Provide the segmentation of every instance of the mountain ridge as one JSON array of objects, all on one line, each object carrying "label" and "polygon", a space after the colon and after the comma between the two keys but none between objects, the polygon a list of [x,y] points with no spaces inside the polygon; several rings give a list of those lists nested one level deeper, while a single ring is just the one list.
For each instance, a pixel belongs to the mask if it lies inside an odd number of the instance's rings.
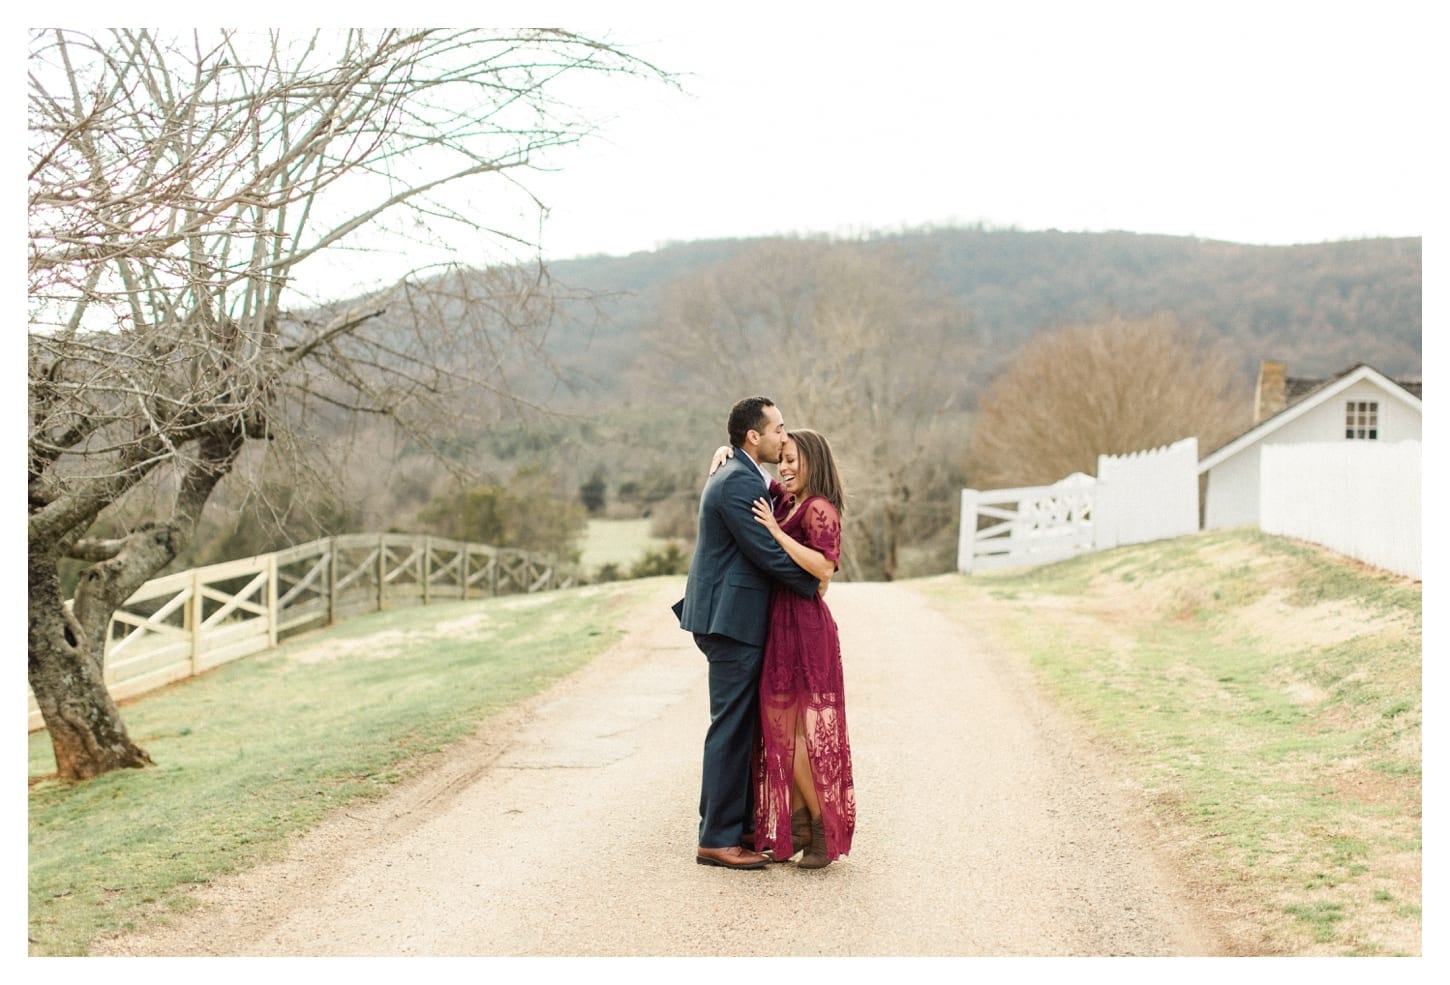
[{"label": "mountain ridge", "polygon": [[[1422,370],[1422,247],[1420,238],[1358,239],[1288,246],[1261,246],[1185,237],[1124,232],[1082,233],[953,227],[869,236],[856,241],[864,250],[889,246],[919,263],[934,290],[959,299],[990,352],[982,371],[990,374],[1036,333],[1064,323],[1090,321],[1110,311],[1130,317],[1168,311],[1236,350],[1248,374],[1263,360],[1283,361],[1294,376],[1327,378],[1363,361],[1396,379],[1418,379]],[[575,386],[604,398],[613,397],[641,329],[654,317],[663,291],[675,277],[720,262],[755,243],[799,236],[688,241],[621,256],[594,256],[550,262],[551,277],[568,288],[605,293],[594,317],[581,304],[565,304],[549,345],[576,374]]]}]

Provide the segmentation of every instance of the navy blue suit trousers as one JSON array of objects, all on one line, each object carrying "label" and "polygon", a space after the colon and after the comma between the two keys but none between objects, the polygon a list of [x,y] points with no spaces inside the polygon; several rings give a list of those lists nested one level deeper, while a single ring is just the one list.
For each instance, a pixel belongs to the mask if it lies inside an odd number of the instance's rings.
[{"label": "navy blue suit trousers", "polygon": [[716,848],[738,845],[746,828],[753,828],[753,788],[751,762],[759,721],[758,689],[763,659],[763,648],[721,635],[694,635],[695,644],[707,658],[710,702],[710,723],[705,737],[701,786],[699,846]]}]

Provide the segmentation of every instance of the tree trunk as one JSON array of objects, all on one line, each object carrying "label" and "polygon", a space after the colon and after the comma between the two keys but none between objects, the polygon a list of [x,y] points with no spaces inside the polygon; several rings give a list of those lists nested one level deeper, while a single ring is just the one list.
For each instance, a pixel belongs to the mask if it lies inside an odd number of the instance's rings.
[{"label": "tree trunk", "polygon": [[61,779],[85,780],[114,769],[152,765],[151,757],[130,739],[119,712],[104,683],[104,647],[113,613],[146,581],[175,558],[192,535],[205,504],[221,478],[231,469],[245,441],[244,421],[231,420],[200,434],[195,456],[182,475],[169,523],[148,523],[117,540],[82,555],[104,557],[81,573],[72,605],[68,611],[60,588],[57,542],[33,533],[29,547],[30,627],[29,681],[50,734]]},{"label": "tree trunk", "polygon": [[895,502],[888,500],[883,510],[883,521],[882,528],[883,534],[882,579],[889,582],[895,580],[897,572],[900,519]]},{"label": "tree trunk", "polygon": [[117,707],[103,682],[104,624],[99,633],[81,629],[80,623],[67,618],[57,564],[44,545],[32,545],[29,557],[29,681],[50,735],[60,778],[80,781],[114,769],[142,767],[153,763],[148,754],[130,739]]}]

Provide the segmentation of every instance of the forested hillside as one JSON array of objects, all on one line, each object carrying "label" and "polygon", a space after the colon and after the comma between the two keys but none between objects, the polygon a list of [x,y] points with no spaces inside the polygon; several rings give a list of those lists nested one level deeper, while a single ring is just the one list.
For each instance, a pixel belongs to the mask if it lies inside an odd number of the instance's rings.
[{"label": "forested hillside", "polygon": [[1066,324],[1165,314],[1224,349],[1245,426],[1259,362],[1285,361],[1294,377],[1328,377],[1363,361],[1399,380],[1421,375],[1421,245],[1418,239],[1366,240],[1283,247],[1248,246],[1178,237],[951,228],[875,236],[847,244],[823,239],[701,241],[620,257],[579,258],[549,264],[558,307],[543,339],[517,332],[498,353],[500,386],[434,423],[428,436],[406,436],[338,410],[335,435],[318,434],[314,449],[328,451],[331,472],[302,483],[270,468],[227,489],[236,510],[212,521],[187,564],[257,553],[329,532],[394,528],[442,533],[459,522],[428,524],[463,501],[492,503],[497,515],[469,537],[493,541],[546,523],[573,530],[582,504],[594,515],[652,518],[655,536],[689,541],[704,464],[722,439],[728,403],[750,391],[779,399],[790,426],[813,426],[830,432],[856,503],[850,515],[853,575],[948,570],[955,547],[956,492],[982,478],[970,446],[980,398],[1029,341]]},{"label": "forested hillside", "polygon": [[[1420,378],[1422,246],[1419,239],[1376,239],[1293,246],[1252,246],[1187,238],[1119,233],[1075,233],[953,228],[871,238],[866,246],[893,248],[918,260],[938,291],[959,299],[986,351],[977,372],[986,377],[1032,333],[1068,321],[1093,319],[1109,309],[1129,316],[1169,311],[1231,344],[1250,376],[1264,359],[1287,361],[1292,376],[1326,377],[1363,361],[1397,379]],[[621,373],[636,356],[639,331],[655,317],[663,288],[676,278],[734,255],[753,240],[688,242],[630,256],[577,259],[550,264],[553,276],[564,285],[608,293],[595,313],[575,304],[552,331],[551,347],[562,356],[580,393],[607,399],[616,395]]]}]

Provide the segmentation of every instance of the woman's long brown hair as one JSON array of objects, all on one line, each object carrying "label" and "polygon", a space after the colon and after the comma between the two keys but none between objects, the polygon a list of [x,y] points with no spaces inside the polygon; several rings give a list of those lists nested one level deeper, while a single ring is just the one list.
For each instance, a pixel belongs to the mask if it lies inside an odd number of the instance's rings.
[{"label": "woman's long brown hair", "polygon": [[826,438],[818,432],[808,429],[788,431],[788,436],[796,442],[798,453],[804,464],[806,497],[814,495],[823,497],[834,506],[839,514],[845,515],[844,492],[835,460]]}]

